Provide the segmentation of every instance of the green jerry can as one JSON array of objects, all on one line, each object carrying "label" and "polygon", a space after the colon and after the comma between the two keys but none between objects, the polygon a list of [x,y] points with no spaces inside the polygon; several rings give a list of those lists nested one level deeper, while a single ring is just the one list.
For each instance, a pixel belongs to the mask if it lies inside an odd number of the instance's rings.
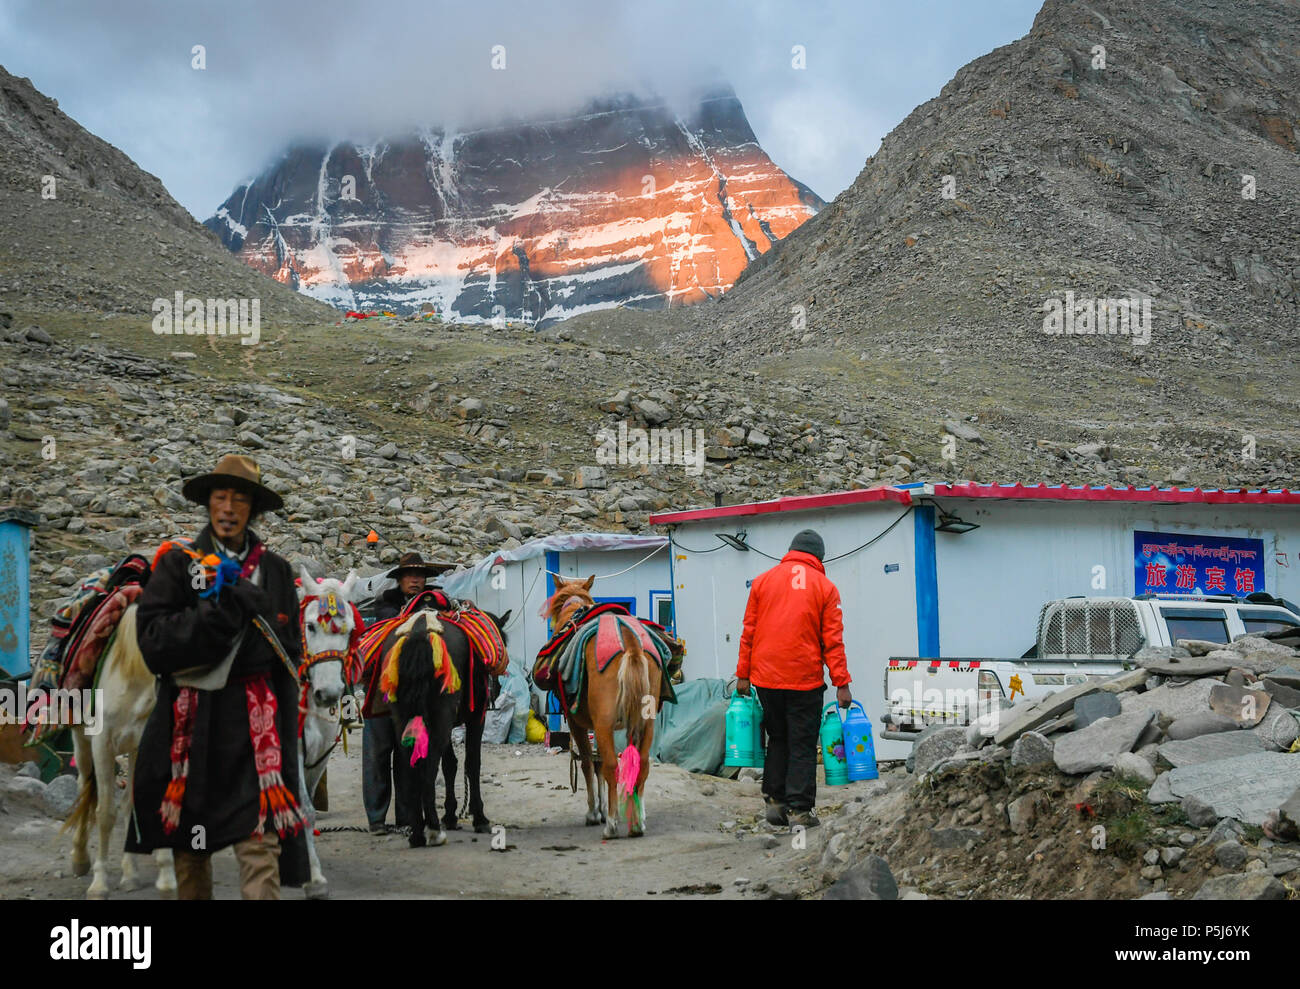
[{"label": "green jerry can", "polygon": [[836,703],[829,703],[824,710],[820,732],[821,753],[827,785],[845,785],[849,782],[842,723],[838,713]]},{"label": "green jerry can", "polygon": [[734,692],[727,710],[725,720],[726,752],[723,765],[741,767],[763,767],[764,759],[760,730],[762,713],[761,708],[751,689],[749,696]]}]

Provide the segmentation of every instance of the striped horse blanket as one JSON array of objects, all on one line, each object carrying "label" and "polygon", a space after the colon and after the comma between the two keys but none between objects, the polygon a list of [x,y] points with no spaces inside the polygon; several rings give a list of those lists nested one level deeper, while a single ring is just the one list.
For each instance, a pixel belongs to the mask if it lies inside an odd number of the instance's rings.
[{"label": "striped horse blanket", "polygon": [[[380,662],[379,649],[393,629],[399,626],[417,609],[432,603],[438,608],[438,620],[442,623],[456,626],[464,633],[469,644],[471,664],[480,663],[490,675],[496,676],[505,672],[509,661],[507,649],[495,622],[482,610],[467,602],[450,602],[443,596],[430,593],[414,598],[398,616],[371,624],[363,633],[356,650],[364,670],[362,679],[367,685],[362,717],[371,717],[373,703],[379,696]],[[468,691],[470,710],[475,711],[485,706],[475,694],[472,674]],[[443,609],[443,601],[449,606]]]}]

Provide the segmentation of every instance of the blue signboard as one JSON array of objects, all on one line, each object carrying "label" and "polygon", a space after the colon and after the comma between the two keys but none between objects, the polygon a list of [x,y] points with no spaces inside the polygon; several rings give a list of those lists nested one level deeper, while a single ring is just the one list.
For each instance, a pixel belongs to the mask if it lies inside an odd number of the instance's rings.
[{"label": "blue signboard", "polygon": [[29,529],[38,519],[33,513],[18,509],[2,509],[0,513],[0,667],[13,677],[26,672],[30,669],[29,652]]},{"label": "blue signboard", "polygon": [[1244,596],[1265,590],[1264,551],[1262,539],[1134,531],[1135,593]]}]

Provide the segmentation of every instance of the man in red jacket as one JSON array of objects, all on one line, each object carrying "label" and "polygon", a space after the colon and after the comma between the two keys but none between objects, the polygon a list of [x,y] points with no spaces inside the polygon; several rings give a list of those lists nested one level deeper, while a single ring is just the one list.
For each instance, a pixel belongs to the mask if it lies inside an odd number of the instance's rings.
[{"label": "man in red jacket", "polygon": [[763,784],[767,822],[815,827],[821,823],[813,813],[816,791],[816,758],[824,689],[823,665],[829,667],[839,706],[846,708],[852,703],[843,639],[840,593],[824,573],[824,542],[816,530],[804,529],[795,536],[783,560],[753,581],[746,609],[737,665],[738,692],[748,696],[751,684],[757,688],[767,742]]}]

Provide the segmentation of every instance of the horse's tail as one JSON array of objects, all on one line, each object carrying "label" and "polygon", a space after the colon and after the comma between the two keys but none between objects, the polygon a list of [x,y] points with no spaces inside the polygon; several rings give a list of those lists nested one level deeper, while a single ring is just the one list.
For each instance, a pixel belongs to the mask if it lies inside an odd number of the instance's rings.
[{"label": "horse's tail", "polygon": [[98,786],[92,760],[86,768],[86,775],[80,785],[78,795],[70,812],[61,828],[60,833],[86,826],[96,818],[98,801]]},{"label": "horse's tail", "polygon": [[397,663],[398,681],[395,702],[400,716],[408,720],[416,716],[423,716],[427,722],[431,719],[433,702],[436,697],[440,684],[434,666],[433,648],[430,642],[426,617],[420,615],[395,647],[399,650]]},{"label": "horse's tail", "polygon": [[628,746],[638,747],[644,732],[646,701],[650,694],[649,671],[649,660],[642,648],[637,634],[621,621],[619,627],[623,651],[617,678],[618,687],[616,705],[619,719],[627,730]]}]

